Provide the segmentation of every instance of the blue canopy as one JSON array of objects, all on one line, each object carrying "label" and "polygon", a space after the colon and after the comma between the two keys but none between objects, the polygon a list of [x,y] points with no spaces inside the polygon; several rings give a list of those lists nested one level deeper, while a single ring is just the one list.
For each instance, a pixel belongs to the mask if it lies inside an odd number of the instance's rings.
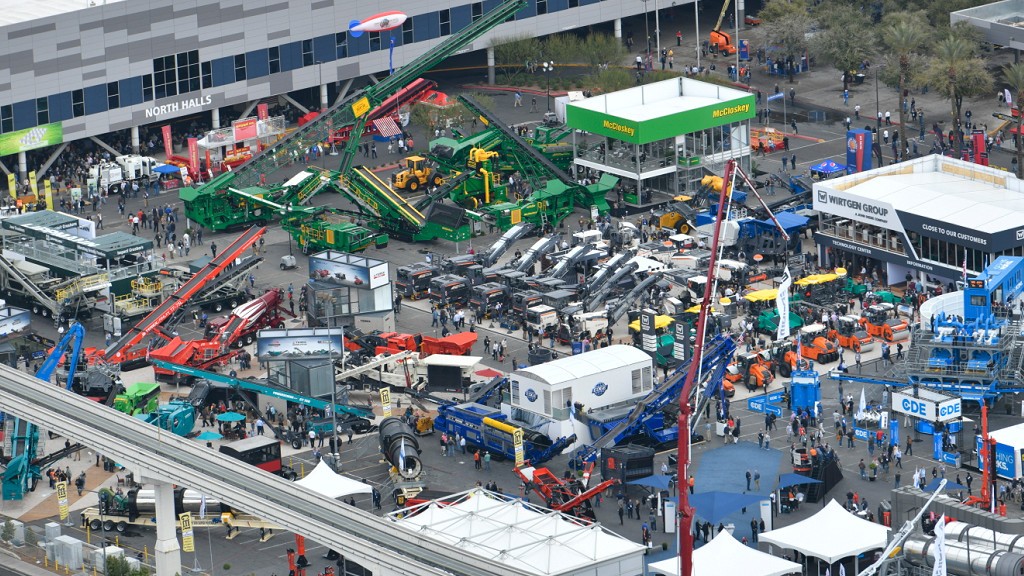
[{"label": "blue canopy", "polygon": [[[944,488],[945,491],[960,490],[967,490],[967,487],[959,484],[951,480],[948,480]],[[937,490],[942,479],[943,478],[934,478],[931,482],[926,485],[924,489],[925,492],[933,492]]]},{"label": "blue canopy", "polygon": [[244,415],[236,412],[226,412],[216,416],[216,420],[220,422],[237,422],[245,420],[246,418]]},{"label": "blue canopy", "polygon": [[[781,212],[774,215],[781,226],[790,234],[806,226],[809,220],[807,217],[791,212]],[[770,218],[760,222],[775,229],[775,224]]]},{"label": "blue canopy", "polygon": [[810,171],[826,174],[832,174],[838,172],[845,171],[847,167],[843,164],[840,164],[832,160],[826,160],[818,164],[810,167]]},{"label": "blue canopy", "polygon": [[180,168],[176,166],[168,164],[163,164],[153,168],[153,171],[163,174],[175,174],[180,173]]},{"label": "blue canopy", "polygon": [[788,487],[809,484],[816,484],[821,483],[821,481],[800,474],[792,473],[788,473],[786,474],[780,475],[778,488],[780,489]]},{"label": "blue canopy", "polygon": [[672,476],[666,475],[660,475],[660,474],[634,480],[628,481],[627,484],[643,486],[663,490],[668,490]]},{"label": "blue canopy", "polygon": [[224,435],[214,432],[209,431],[205,431],[196,437],[197,440],[205,441],[216,440],[222,439]]},{"label": "blue canopy", "polygon": [[728,516],[741,509],[767,499],[767,496],[752,494],[746,494],[715,491],[695,494],[689,498],[689,503],[695,510],[697,515],[709,522],[716,525]]}]

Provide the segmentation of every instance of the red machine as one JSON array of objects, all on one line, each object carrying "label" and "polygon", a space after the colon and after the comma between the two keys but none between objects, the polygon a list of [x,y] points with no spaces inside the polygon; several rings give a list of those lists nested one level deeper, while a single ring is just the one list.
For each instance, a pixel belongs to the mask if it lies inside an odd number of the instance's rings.
[{"label": "red machine", "polygon": [[[206,340],[184,341],[177,337],[172,338],[169,343],[150,352],[149,357],[177,364],[181,364],[205,369],[211,366],[227,362],[238,351],[231,351],[232,347],[240,348],[255,341],[256,333],[261,329],[282,327],[284,323],[282,312],[283,293],[281,289],[272,289],[260,297],[234,308],[230,316],[213,319],[207,325]],[[153,368],[157,374],[172,374],[172,372],[159,368]]]},{"label": "red machine", "polygon": [[369,334],[354,341],[346,340],[346,348],[354,352],[372,346],[374,355],[404,351],[419,351],[422,358],[433,354],[468,355],[479,338],[475,332],[466,332],[451,334],[445,337],[437,338],[423,335],[391,332]]},{"label": "red machine", "polygon": [[590,499],[597,495],[618,482],[614,479],[606,480],[588,489],[578,480],[573,479],[563,481],[545,467],[537,468],[528,465],[523,468],[514,468],[514,473],[539,496],[543,499],[546,506],[552,509],[585,519],[595,520],[593,509]]},{"label": "red machine", "polygon": [[[706,332],[707,311],[711,309],[711,301],[715,279],[721,234],[721,225],[726,216],[726,210],[734,176],[739,175],[747,184],[779,230],[784,240],[789,241],[789,236],[760,196],[754,183],[743,171],[734,160],[727,160],[722,180],[724,184],[721,188],[720,196],[716,205],[718,210],[713,233],[710,258],[697,323],[695,341],[692,352],[693,358],[702,358]],[[680,397],[680,408],[678,416],[678,464],[677,477],[681,483],[689,477],[687,472],[690,459],[690,440],[691,436],[690,419],[692,409],[689,400],[701,362],[691,362]],[[694,518],[694,510],[689,506],[688,489],[679,489],[679,542],[680,574],[691,574],[693,570],[693,533],[691,528]]]},{"label": "red machine", "polygon": [[983,508],[993,513],[997,512],[996,505],[997,496],[995,465],[995,451],[996,441],[988,435],[987,405],[982,403],[981,411],[982,429],[982,444],[983,448],[980,452],[982,463],[982,480],[980,492],[980,496],[971,496],[963,503],[969,506],[975,506]]},{"label": "red machine", "polygon": [[[372,110],[364,131],[364,136],[374,136],[379,133],[373,121],[389,115],[396,123],[400,120],[398,114],[401,106],[410,106],[419,102],[424,102],[439,106],[447,106],[447,95],[436,90],[437,86],[434,81],[418,78],[381,103],[381,105]],[[333,131],[329,139],[331,144],[337,144],[347,141],[352,127],[348,125]],[[318,114],[310,112],[314,117]]]},{"label": "red machine", "polygon": [[441,338],[435,338],[423,335],[420,349],[422,358],[434,354],[463,355],[468,355],[479,338],[475,332],[460,332]]},{"label": "red machine", "polygon": [[145,358],[147,349],[145,346],[135,348],[147,338],[155,336],[165,340],[170,339],[161,332],[161,325],[204,287],[209,282],[213,280],[256,242],[267,230],[263,227],[253,227],[242,234],[223,250],[201,270],[192,277],[148,315],[134,326],[120,339],[105,350],[92,348],[85,351],[87,362],[91,364],[104,361],[117,364]]}]

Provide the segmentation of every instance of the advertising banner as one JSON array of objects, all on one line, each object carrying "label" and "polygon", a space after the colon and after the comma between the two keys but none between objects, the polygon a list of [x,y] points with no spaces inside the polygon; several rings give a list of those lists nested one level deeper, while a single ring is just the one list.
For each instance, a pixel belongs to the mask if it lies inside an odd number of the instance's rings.
[{"label": "advertising banner", "polygon": [[[257,356],[261,361],[306,358],[317,358],[340,357],[343,349],[341,329],[331,330],[313,330],[262,331],[257,341]],[[285,332],[288,334],[274,334],[274,332]],[[271,336],[264,336],[269,332]]]},{"label": "advertising banner", "polygon": [[261,120],[266,120],[269,116],[269,108],[267,103],[261,103],[257,105],[257,118]]},{"label": "advertising banner", "polygon": [[390,387],[382,387],[380,390],[380,397],[382,408],[382,414],[384,418],[392,417],[392,407]]},{"label": "advertising banner", "polygon": [[61,122],[56,122],[0,135],[0,156],[12,155],[21,152],[59,144],[63,142],[63,131]]},{"label": "advertising banner", "polygon": [[166,125],[162,127],[162,136],[165,155],[166,159],[170,159],[173,154],[173,149],[171,131],[171,125]]},{"label": "advertising banner", "polygon": [[318,257],[314,255],[309,258],[310,272],[310,279],[363,289],[371,289],[385,285],[390,281],[386,263],[377,264],[378,261],[372,261],[375,265],[371,268],[337,260]]},{"label": "advertising banner", "polygon": [[257,137],[257,119],[253,118],[249,118],[245,119],[233,121],[232,126],[235,141],[242,141],[254,139]]},{"label": "advertising banner", "polygon": [[750,60],[749,45],[749,40],[741,39],[739,42],[739,59],[745,61]]},{"label": "advertising banner", "polygon": [[47,210],[53,210],[53,200],[51,183],[49,179],[44,179],[44,191],[45,199]]},{"label": "advertising banner", "polygon": [[17,183],[15,175],[13,173],[7,175],[8,186],[10,195],[13,199],[17,199]]},{"label": "advertising banner", "polygon": [[687,352],[689,333],[689,326],[683,322],[676,322],[675,325],[674,332],[673,357],[680,361],[685,361],[687,358]]},{"label": "advertising banner", "polygon": [[195,552],[194,541],[194,534],[191,514],[190,512],[186,512],[179,514],[179,520],[181,528],[182,540],[182,552]]},{"label": "advertising banner", "polygon": [[188,138],[189,160],[189,173],[197,175],[199,174],[199,166],[200,160],[198,148],[198,139],[194,138]]},{"label": "advertising banner", "polygon": [[971,136],[973,147],[973,156],[972,161],[977,164],[987,165],[986,144],[986,134],[981,130],[973,130]]},{"label": "advertising banner", "polygon": [[35,171],[29,171],[29,183],[32,194],[38,196],[38,185]]},{"label": "advertising banner", "polygon": [[861,129],[847,131],[847,158],[846,162],[848,169],[852,172],[860,172],[872,169],[872,161],[873,157],[871,152],[872,144],[872,132]]},{"label": "advertising banner", "polygon": [[56,494],[58,502],[60,520],[67,520],[69,513],[68,486],[68,482],[64,481],[56,483]]},{"label": "advertising banner", "polygon": [[515,467],[522,467],[525,461],[524,442],[524,431],[520,428],[516,428],[513,433],[513,439],[515,458]]},{"label": "advertising banner", "polygon": [[778,339],[782,340],[790,337],[790,324],[789,320],[790,312],[789,292],[792,280],[790,272],[787,265],[783,274],[783,278],[779,285],[776,300],[779,321],[777,329]]}]

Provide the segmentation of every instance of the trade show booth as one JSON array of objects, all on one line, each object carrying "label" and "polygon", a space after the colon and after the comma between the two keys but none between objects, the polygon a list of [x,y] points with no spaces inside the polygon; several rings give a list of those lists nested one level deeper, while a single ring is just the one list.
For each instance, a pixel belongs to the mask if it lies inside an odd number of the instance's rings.
[{"label": "trade show booth", "polygon": [[749,171],[750,153],[750,121],[755,115],[755,99],[752,94],[732,88],[680,77],[568,103],[566,107],[566,124],[573,129],[574,162],[578,169],[591,169],[620,176],[620,184],[614,199],[618,208],[637,209],[663,203],[684,192],[696,190],[707,173],[720,173],[728,159],[738,159],[743,168]]}]

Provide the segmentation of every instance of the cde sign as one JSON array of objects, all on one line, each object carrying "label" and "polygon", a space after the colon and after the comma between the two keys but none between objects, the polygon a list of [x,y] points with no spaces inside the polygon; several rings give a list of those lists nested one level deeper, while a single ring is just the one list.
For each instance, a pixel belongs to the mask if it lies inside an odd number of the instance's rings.
[{"label": "cde sign", "polygon": [[944,401],[938,404],[938,419],[940,422],[944,422],[956,419],[962,417],[962,403],[960,398],[952,398],[952,399]]},{"label": "cde sign", "polygon": [[895,391],[892,396],[892,409],[896,412],[910,415],[931,421],[936,420],[936,403],[928,401]]}]

